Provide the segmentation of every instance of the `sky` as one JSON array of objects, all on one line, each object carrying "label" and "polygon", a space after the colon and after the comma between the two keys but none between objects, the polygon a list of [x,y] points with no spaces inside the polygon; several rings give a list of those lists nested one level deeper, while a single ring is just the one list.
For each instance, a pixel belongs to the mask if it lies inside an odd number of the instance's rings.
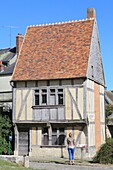
[{"label": "sky", "polygon": [[0,11],[0,49],[6,48],[9,47],[14,47],[16,44],[16,36],[19,32],[20,33],[24,35],[26,31],[26,27],[30,25],[34,25],[50,23],[60,22],[72,20],[76,20],[85,19],[87,15],[87,8],[95,8],[96,12],[96,17],[98,28],[100,44],[103,64],[107,90],[113,90],[113,58],[112,60],[113,54],[113,0],[79,0],[1,0],[0,5],[1,6]]}]

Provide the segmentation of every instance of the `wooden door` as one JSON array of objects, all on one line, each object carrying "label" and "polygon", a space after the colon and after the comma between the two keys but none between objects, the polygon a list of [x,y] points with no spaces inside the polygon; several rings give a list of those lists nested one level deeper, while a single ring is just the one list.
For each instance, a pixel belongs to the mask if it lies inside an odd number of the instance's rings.
[{"label": "wooden door", "polygon": [[27,128],[19,128],[19,156],[28,155],[29,153],[29,129]]}]

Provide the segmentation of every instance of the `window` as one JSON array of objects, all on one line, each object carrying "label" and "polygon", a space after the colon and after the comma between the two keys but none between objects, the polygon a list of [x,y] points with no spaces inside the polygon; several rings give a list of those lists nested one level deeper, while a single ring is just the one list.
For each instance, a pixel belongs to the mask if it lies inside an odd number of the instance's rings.
[{"label": "window", "polygon": [[53,128],[52,131],[52,145],[57,145],[57,128]]},{"label": "window", "polygon": [[45,104],[46,106],[47,102],[47,89],[42,89],[42,104]]},{"label": "window", "polygon": [[63,89],[58,89],[58,103],[59,105],[63,105]]},{"label": "window", "polygon": [[[64,145],[65,143],[65,129],[63,128],[52,128],[52,134],[49,134],[48,129],[49,128],[45,127],[43,128],[42,129],[42,145],[49,145],[49,144],[50,143],[51,146],[52,145]],[[52,140],[53,141],[50,140],[50,142],[49,141],[49,139],[50,139],[51,139],[51,138],[52,137]],[[51,136],[50,138],[48,137],[50,136],[48,135],[53,135]]]},{"label": "window", "polygon": [[35,105],[39,105],[39,90],[35,90]]},{"label": "window", "polygon": [[50,88],[46,89],[39,89],[35,90],[35,105],[63,105],[64,103],[63,89],[59,88],[60,89],[54,88]]},{"label": "window", "polygon": [[64,145],[65,139],[65,132],[64,128],[58,128],[60,129],[54,128],[52,130],[52,145]]},{"label": "window", "polygon": [[56,98],[55,93],[55,89],[50,89],[50,105],[56,105]]},{"label": "window", "polygon": [[49,143],[48,128],[43,128],[42,131],[42,145],[48,145]]}]

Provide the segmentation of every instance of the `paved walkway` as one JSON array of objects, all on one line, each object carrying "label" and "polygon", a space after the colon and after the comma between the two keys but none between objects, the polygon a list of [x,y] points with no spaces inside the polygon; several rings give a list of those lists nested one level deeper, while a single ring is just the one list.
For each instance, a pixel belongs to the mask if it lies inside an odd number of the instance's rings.
[{"label": "paved walkway", "polygon": [[78,164],[72,165],[56,163],[44,163],[34,162],[30,162],[30,167],[36,169],[40,168],[38,169],[49,170],[113,170],[113,166],[103,165],[98,165],[94,164],[96,165],[92,164],[88,165]]},{"label": "paved walkway", "polygon": [[37,160],[37,158],[33,157],[35,158],[31,157],[30,160],[29,164],[31,168],[37,169],[40,168],[38,169],[49,170],[113,170],[113,165],[104,165],[91,163],[87,161],[79,160],[75,160],[75,165],[69,165],[69,160],[64,158],[46,158],[48,157],[44,158],[41,158]]}]

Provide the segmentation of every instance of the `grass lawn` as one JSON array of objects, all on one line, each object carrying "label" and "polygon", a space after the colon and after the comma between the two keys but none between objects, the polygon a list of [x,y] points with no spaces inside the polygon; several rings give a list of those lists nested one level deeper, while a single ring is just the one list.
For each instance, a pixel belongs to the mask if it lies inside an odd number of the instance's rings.
[{"label": "grass lawn", "polygon": [[[31,168],[26,168],[22,166],[20,166],[15,163],[10,162],[2,160],[0,160],[0,170],[34,170]],[[34,169],[37,170],[41,170],[39,169]]]}]

